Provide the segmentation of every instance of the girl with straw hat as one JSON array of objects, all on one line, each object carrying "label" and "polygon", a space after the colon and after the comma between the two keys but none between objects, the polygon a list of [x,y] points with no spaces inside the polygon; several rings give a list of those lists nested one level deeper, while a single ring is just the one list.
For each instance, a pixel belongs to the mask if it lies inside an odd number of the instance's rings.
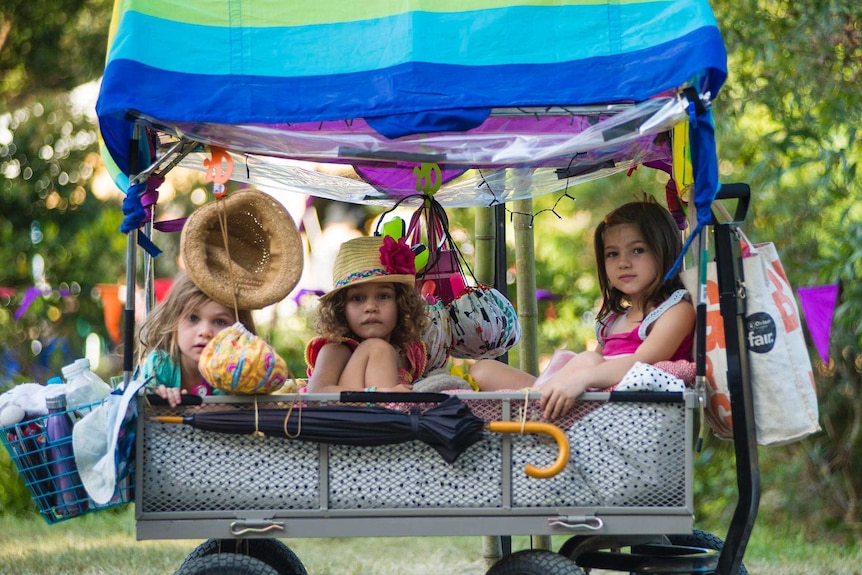
[{"label": "girl with straw hat", "polygon": [[415,255],[403,239],[396,240],[388,236],[354,238],[342,244],[336,257],[333,272],[333,290],[322,297],[318,309],[317,336],[308,345],[306,350],[309,378],[307,391],[311,392],[372,391],[411,391],[413,381],[423,375],[427,364],[426,348],[420,336],[428,321],[423,301],[415,288]]}]

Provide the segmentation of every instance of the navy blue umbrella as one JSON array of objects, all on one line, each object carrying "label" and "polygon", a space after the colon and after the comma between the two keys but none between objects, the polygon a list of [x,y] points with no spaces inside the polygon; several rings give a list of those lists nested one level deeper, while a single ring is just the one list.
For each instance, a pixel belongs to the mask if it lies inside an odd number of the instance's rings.
[{"label": "navy blue umbrella", "polygon": [[[283,437],[297,440],[345,445],[374,446],[401,443],[414,440],[422,441],[436,450],[449,463],[454,462],[460,453],[483,437],[485,422],[473,414],[457,396],[448,396],[441,403],[424,411],[415,406],[407,412],[371,405],[329,405],[205,411],[183,416],[157,416],[153,420],[165,423],[183,423],[202,430],[238,434],[261,433],[268,436]],[[360,394],[367,400],[373,394]]]},{"label": "navy blue umbrella", "polygon": [[[162,423],[181,423],[203,430],[222,433],[245,434],[258,434],[304,441],[345,445],[370,446],[387,445],[419,440],[435,449],[447,463],[453,463],[463,451],[483,438],[485,430],[500,433],[540,433],[550,435],[558,444],[558,454],[554,464],[545,468],[538,468],[530,464],[525,465],[525,473],[531,477],[546,478],[556,475],[568,462],[570,451],[568,440],[560,428],[551,423],[502,421],[487,422],[473,414],[469,408],[459,397],[432,393],[358,393],[341,393],[341,402],[364,402],[360,405],[331,404],[269,408],[239,409],[205,411],[183,416],[157,416],[150,419]],[[366,404],[370,401],[424,402],[439,401],[435,406],[423,411],[417,406],[406,412]]]}]

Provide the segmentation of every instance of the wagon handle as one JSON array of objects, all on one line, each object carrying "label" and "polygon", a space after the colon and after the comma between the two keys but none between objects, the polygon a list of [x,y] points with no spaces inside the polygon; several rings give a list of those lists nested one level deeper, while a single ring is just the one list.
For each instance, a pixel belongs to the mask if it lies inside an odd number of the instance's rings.
[{"label": "wagon handle", "polygon": [[530,477],[543,479],[550,478],[560,473],[567,464],[570,454],[570,447],[568,439],[560,428],[554,424],[541,422],[515,422],[493,421],[486,424],[485,428],[491,432],[504,433],[539,433],[549,435],[557,442],[558,452],[555,462],[546,468],[539,468],[531,464],[525,466],[525,473]]}]

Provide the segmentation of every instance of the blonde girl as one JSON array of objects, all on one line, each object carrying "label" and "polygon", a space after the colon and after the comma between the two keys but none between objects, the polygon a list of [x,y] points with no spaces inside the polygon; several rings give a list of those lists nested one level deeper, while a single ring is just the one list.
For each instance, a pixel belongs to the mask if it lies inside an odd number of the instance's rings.
[{"label": "blonde girl", "polygon": [[[139,358],[143,358],[140,373],[141,377],[151,380],[148,384],[156,394],[168,400],[171,406],[179,405],[182,394],[210,395],[217,392],[202,378],[198,365],[203,348],[217,333],[235,323],[236,317],[233,310],[215,301],[202,292],[185,273],[181,272],[176,276],[166,297],[147,318],[139,330]],[[250,310],[238,310],[239,320],[254,334],[255,328]]]}]

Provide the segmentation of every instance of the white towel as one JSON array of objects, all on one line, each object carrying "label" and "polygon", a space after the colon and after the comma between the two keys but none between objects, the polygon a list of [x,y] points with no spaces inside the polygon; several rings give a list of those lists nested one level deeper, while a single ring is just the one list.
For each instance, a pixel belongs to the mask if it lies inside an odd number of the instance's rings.
[{"label": "white towel", "polygon": [[121,395],[113,394],[109,395],[104,402],[76,423],[73,429],[72,439],[75,462],[84,487],[91,499],[98,505],[108,504],[113,497],[116,487],[117,464],[115,454],[119,432],[130,403],[144,384],[145,379],[131,381]]}]

